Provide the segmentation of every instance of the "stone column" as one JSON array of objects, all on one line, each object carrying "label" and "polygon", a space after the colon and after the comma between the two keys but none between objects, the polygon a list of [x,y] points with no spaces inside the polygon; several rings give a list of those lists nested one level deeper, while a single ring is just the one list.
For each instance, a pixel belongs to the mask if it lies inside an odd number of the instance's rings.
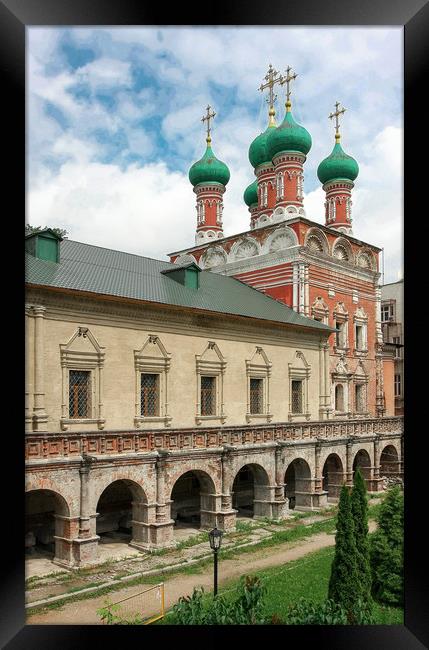
[{"label": "stone column", "polygon": [[69,539],[62,539],[63,547],[69,545],[71,551],[73,556],[73,565],[82,566],[95,562],[98,556],[98,546],[99,536],[92,532],[91,527],[91,523],[95,516],[90,514],[89,495],[90,472],[91,464],[94,459],[83,453],[83,459],[79,469],[80,485],[80,514],[79,518],[74,518],[71,522],[71,526],[69,530]]},{"label": "stone column", "polygon": [[90,529],[89,502],[89,485],[90,463],[84,460],[79,470],[80,478],[80,509],[79,532],[79,538],[84,539],[91,536]]},{"label": "stone column", "polygon": [[143,526],[147,527],[147,535],[145,541],[139,545],[145,548],[160,548],[174,545],[174,538],[173,531],[174,521],[171,517],[171,502],[166,498],[165,489],[165,478],[167,463],[168,452],[159,451],[157,460],[155,461],[156,481],[156,501],[154,511],[155,515],[153,521],[153,508],[151,504],[143,504],[146,511],[145,522],[141,522]]},{"label": "stone column", "polygon": [[44,374],[44,314],[46,310],[44,306],[35,306],[33,309],[35,320],[35,362],[34,385],[34,429],[37,431],[47,431],[47,424],[48,418],[45,409]]},{"label": "stone column", "polygon": [[328,420],[330,414],[332,410],[331,403],[331,397],[330,390],[331,386],[330,369],[329,344],[327,343],[323,345],[324,351],[324,361],[325,383],[325,400],[326,416]]},{"label": "stone column", "polygon": [[380,475],[380,442],[378,437],[373,440],[373,450],[374,462],[371,468],[371,472],[370,491],[375,492],[382,491],[383,487],[382,482]]},{"label": "stone column", "polygon": [[284,481],[283,462],[282,463],[283,450],[281,444],[275,448],[275,481],[276,483],[274,493],[274,502],[272,505],[272,509],[273,517],[279,519],[287,517],[289,512],[288,501],[285,497],[284,490],[285,485]]},{"label": "stone column", "polygon": [[232,458],[229,447],[225,446],[220,458],[221,464],[222,493],[221,498],[221,511],[217,515],[217,527],[226,531],[235,529],[237,510],[232,508],[232,497],[231,493],[232,479]]},{"label": "stone column", "polygon": [[293,280],[293,310],[297,312],[298,310],[298,262],[292,262]]},{"label": "stone column", "polygon": [[304,312],[305,316],[309,316],[310,307],[309,290],[309,265],[305,263],[304,268]]},{"label": "stone column", "polygon": [[25,308],[25,347],[25,431],[33,431],[34,386],[34,321],[32,309],[31,305],[26,305]]},{"label": "stone column", "polygon": [[304,292],[305,285],[304,274],[305,272],[303,263],[300,263],[299,266],[299,310],[298,308],[299,313],[304,314],[305,294],[305,290]]},{"label": "stone column", "polygon": [[347,441],[346,446],[346,473],[345,482],[347,486],[353,486],[353,458],[352,443]]},{"label": "stone column", "polygon": [[322,420],[326,418],[325,395],[325,383],[324,360],[324,352],[323,345],[321,342],[319,345],[319,419]]}]

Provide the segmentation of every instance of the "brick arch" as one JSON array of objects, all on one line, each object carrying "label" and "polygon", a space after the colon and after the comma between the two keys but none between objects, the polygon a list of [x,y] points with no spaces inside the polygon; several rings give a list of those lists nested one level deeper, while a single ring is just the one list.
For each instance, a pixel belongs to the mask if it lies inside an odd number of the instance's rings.
[{"label": "brick arch", "polygon": [[320,455],[320,466],[322,469],[327,459],[331,454],[335,454],[340,460],[345,472],[347,462],[346,457],[346,452],[345,445],[340,445],[333,447],[331,444],[329,447],[325,448],[322,447],[322,451]]},{"label": "brick arch", "polygon": [[182,470],[173,482],[170,482],[170,500],[171,516],[177,526],[183,521],[191,525],[196,525],[202,529],[207,529],[213,527],[213,514],[216,510],[216,486],[214,481],[210,475],[205,470],[197,468],[182,468]]},{"label": "brick arch", "polygon": [[[275,484],[275,473],[272,453],[268,453],[264,450],[265,453],[255,455],[253,454],[240,454],[240,456],[235,458],[231,468],[231,472],[230,489],[232,489],[232,485],[235,477],[242,468],[247,465],[257,468],[258,473],[258,477],[263,475],[265,472],[266,480],[266,484]],[[260,475],[259,471],[262,472]]]},{"label": "brick arch", "polygon": [[130,488],[134,500],[145,503],[148,503],[147,493],[142,484],[137,481],[135,477],[127,472],[121,472],[113,475],[110,471],[105,475],[94,477],[91,503],[93,511],[95,512],[99,500],[104,492],[109,486],[118,481],[122,481]]},{"label": "brick arch", "polygon": [[58,506],[56,514],[69,517],[70,515],[70,507],[68,502],[66,498],[58,491],[52,489],[46,488],[33,488],[25,491],[26,497],[30,498],[35,495],[36,492],[43,493],[47,493],[46,496],[53,498],[55,505]]},{"label": "brick arch", "polygon": [[216,493],[216,487],[215,483],[210,475],[204,469],[196,468],[186,468],[188,469],[183,468],[178,472],[174,482],[170,481],[170,490],[169,488],[170,499],[174,488],[178,480],[188,473],[191,472],[197,477],[203,490],[212,493]]},{"label": "brick arch", "polygon": [[56,482],[44,477],[42,481],[37,477],[33,477],[29,473],[26,478],[27,482],[25,490],[26,493],[32,492],[38,490],[48,491],[57,495],[65,504],[67,511],[67,516],[78,516],[80,513],[79,502],[80,504],[80,483],[78,475],[77,475],[75,480],[77,487],[73,494],[65,494],[64,487],[59,486]]},{"label": "brick arch", "polygon": [[393,477],[399,476],[400,472],[400,458],[396,446],[390,443],[385,445],[380,455],[380,476]]},{"label": "brick arch", "polygon": [[70,537],[70,506],[67,500],[61,492],[44,487],[26,490],[25,517],[25,545],[29,550],[41,545],[45,552],[52,554],[50,558],[59,563],[71,564],[68,557],[67,550],[64,545],[63,540]]},{"label": "brick arch", "polygon": [[270,483],[268,471],[261,464],[249,462],[251,463],[241,463],[240,466],[234,474],[231,487],[232,501],[232,505],[233,509],[237,510],[240,516],[252,516],[264,514],[262,502],[269,500],[269,487]]},{"label": "brick arch", "polygon": [[289,499],[289,509],[305,507],[309,504],[306,496],[311,490],[311,482],[312,470],[309,463],[303,457],[297,457],[289,461],[284,475],[285,493],[285,497]]},{"label": "brick arch", "polygon": [[333,452],[328,454],[323,465],[322,471],[323,479],[323,490],[328,491],[328,499],[338,499],[342,485],[345,481],[344,466],[340,456],[336,453]]},{"label": "brick arch", "polygon": [[362,448],[355,453],[352,466],[353,470],[353,476],[358,467],[359,467],[361,471],[362,475],[366,482],[368,488],[371,475],[371,467],[372,463],[370,454],[366,449]]}]

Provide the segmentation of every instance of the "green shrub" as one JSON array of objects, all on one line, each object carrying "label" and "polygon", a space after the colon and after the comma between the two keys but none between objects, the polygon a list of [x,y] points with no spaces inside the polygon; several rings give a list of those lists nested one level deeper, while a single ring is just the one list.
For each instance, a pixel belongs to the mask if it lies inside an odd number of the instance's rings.
[{"label": "green shrub", "polygon": [[368,536],[368,506],[366,485],[359,468],[355,472],[354,479],[354,483],[351,495],[351,508],[353,519],[355,540],[357,556],[357,570],[361,596],[365,602],[371,602],[371,581],[372,583],[370,560],[370,554]]},{"label": "green shrub", "polygon": [[[289,625],[347,625],[350,621],[347,610],[341,605],[329,599],[320,602],[316,602],[300,598],[298,602],[290,606],[283,623]],[[363,625],[374,624],[375,622],[371,606],[362,599],[358,599],[355,604],[353,620],[353,624],[359,624]],[[273,625],[280,622],[276,616],[276,620],[272,620]]]},{"label": "green shrub", "polygon": [[227,601],[224,596],[219,595],[209,601],[204,599],[204,588],[195,588],[190,597],[181,597],[172,610],[173,623],[181,625],[249,625],[264,623],[262,612],[262,601],[264,590],[259,578],[247,576],[241,579],[237,595],[234,601]]},{"label": "green shrub", "polygon": [[350,623],[354,618],[354,610],[357,602],[361,595],[361,590],[357,566],[357,551],[355,542],[354,525],[351,508],[351,503],[348,488],[343,484],[340,495],[337,523],[336,541],[334,558],[332,563],[328,594],[328,598],[343,607],[348,613]]},{"label": "green shrub", "polygon": [[370,556],[372,576],[372,593],[375,599],[388,604],[397,605],[403,605],[403,494],[398,486],[394,486],[388,492],[380,508],[378,519],[378,529],[372,536],[370,548]]}]

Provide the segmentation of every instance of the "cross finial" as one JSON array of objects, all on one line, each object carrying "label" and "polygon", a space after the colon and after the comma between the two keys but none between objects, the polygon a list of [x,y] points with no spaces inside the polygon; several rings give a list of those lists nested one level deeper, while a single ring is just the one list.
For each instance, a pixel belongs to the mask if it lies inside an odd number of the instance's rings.
[{"label": "cross finial", "polygon": [[333,119],[335,116],[335,126],[336,132],[335,136],[336,142],[339,142],[341,137],[339,131],[339,116],[345,112],[347,110],[343,107],[341,110],[339,109],[340,103],[337,101],[335,104],[335,108],[336,108],[335,112],[331,113],[329,116],[330,119]]},{"label": "cross finial", "polygon": [[207,134],[206,141],[208,145],[211,143],[211,137],[210,132],[211,134],[210,120],[215,117],[216,113],[214,112],[210,113],[211,106],[209,104],[206,109],[206,115],[202,117],[201,121],[203,122],[207,121]]},{"label": "cross finial", "polygon": [[272,65],[270,63],[269,68],[267,73],[264,78],[267,81],[264,85],[263,82],[259,88],[261,92],[267,88],[269,88],[269,96],[265,99],[269,105],[269,125],[275,125],[274,115],[275,117],[274,103],[278,97],[274,93],[274,85],[281,82],[281,77],[277,71],[273,69]]},{"label": "cross finial", "polygon": [[292,69],[289,65],[286,70],[286,77],[282,77],[281,84],[282,86],[285,82],[286,84],[286,90],[287,88],[286,97],[286,107],[287,111],[290,111],[291,106],[290,97],[291,93],[290,88],[290,82],[296,78],[297,74],[296,73],[290,74],[292,70]]}]

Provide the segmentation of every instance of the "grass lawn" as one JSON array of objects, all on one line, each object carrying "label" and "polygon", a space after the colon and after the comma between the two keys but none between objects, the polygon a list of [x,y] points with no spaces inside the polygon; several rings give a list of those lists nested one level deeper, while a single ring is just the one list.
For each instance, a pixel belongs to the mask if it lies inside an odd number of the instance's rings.
[{"label": "grass lawn", "polygon": [[[303,558],[290,562],[283,566],[255,572],[251,572],[251,575],[258,575],[261,579],[266,588],[264,613],[271,617],[274,613],[281,619],[285,616],[289,604],[295,603],[302,597],[316,601],[323,601],[327,596],[331,565],[334,553],[334,546],[313,553]],[[396,624],[403,624],[403,612],[402,608],[384,607],[377,604],[375,610],[377,624],[391,625]],[[238,583],[236,580],[228,583],[219,590],[219,594],[224,594],[228,598],[233,598]],[[164,625],[169,623],[169,615],[164,620]],[[207,594],[207,602],[211,601],[212,595]]]}]

